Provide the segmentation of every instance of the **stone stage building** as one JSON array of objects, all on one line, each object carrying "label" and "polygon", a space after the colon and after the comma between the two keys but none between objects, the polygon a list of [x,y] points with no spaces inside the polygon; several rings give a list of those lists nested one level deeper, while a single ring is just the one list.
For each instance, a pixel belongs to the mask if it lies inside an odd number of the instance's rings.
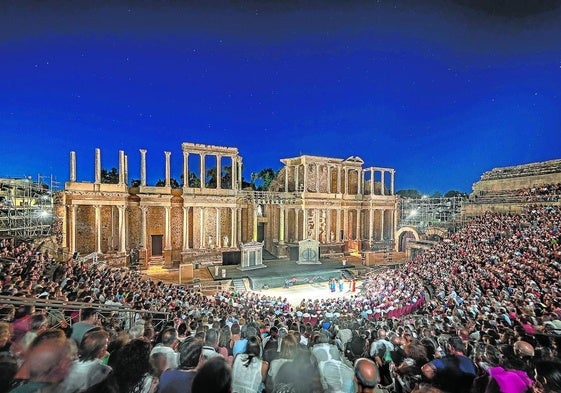
[{"label": "stone stage building", "polygon": [[161,186],[148,186],[146,180],[146,150],[140,149],[140,184],[128,185],[128,158],[123,151],[119,152],[118,183],[112,184],[102,183],[101,150],[95,149],[94,182],[81,182],[76,179],[76,153],[70,151],[70,180],[66,183],[59,214],[62,219],[63,247],[69,255],[78,252],[82,255],[95,252],[108,257],[125,257],[133,249],[138,249],[141,263],[171,265],[221,257],[221,252],[237,250],[240,244],[255,241],[264,242],[264,249],[277,257],[290,258],[292,248],[301,240],[310,238],[319,241],[321,255],[340,255],[347,250],[388,249],[393,247],[396,228],[396,197],[394,193],[394,168],[364,167],[364,161],[358,157],[343,159],[305,155],[280,160],[283,165],[267,192],[242,189],[242,159],[237,148],[188,143],[182,143],[183,161],[182,178],[188,180],[178,188],[172,188],[170,152],[165,152],[165,183]]}]

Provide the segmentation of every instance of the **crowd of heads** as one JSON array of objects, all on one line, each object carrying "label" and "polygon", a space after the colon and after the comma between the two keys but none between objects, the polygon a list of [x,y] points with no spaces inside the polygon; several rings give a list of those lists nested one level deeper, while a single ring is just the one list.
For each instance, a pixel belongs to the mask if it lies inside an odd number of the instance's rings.
[{"label": "crowd of heads", "polygon": [[[561,231],[561,213],[557,206],[530,206],[520,214],[487,213],[470,221],[464,228],[397,269],[367,277],[362,284],[362,291],[347,298],[329,297],[292,304],[285,299],[252,292],[219,291],[211,296],[177,286],[151,280],[134,271],[89,265],[73,260],[58,262],[46,252],[38,252],[28,244],[5,240],[0,241],[0,293],[14,297],[80,301],[92,305],[76,315],[36,312],[30,307],[0,306],[0,392],[28,388],[32,382],[51,391],[164,392],[178,391],[209,392],[354,392],[385,391],[400,392],[561,392]],[[97,305],[138,310],[137,316],[126,324],[115,318],[98,319]],[[167,324],[156,325],[150,314],[160,312],[168,316]]]}]

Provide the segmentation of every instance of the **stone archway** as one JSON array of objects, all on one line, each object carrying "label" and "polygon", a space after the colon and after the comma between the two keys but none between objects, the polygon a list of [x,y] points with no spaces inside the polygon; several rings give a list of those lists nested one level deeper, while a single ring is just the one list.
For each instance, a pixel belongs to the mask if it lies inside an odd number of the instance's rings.
[{"label": "stone archway", "polygon": [[406,252],[406,246],[408,239],[412,239],[419,240],[420,236],[416,229],[413,227],[406,226],[408,227],[403,227],[399,229],[396,233],[395,238],[397,239],[396,246],[398,252]]},{"label": "stone archway", "polygon": [[429,227],[425,233],[426,238],[432,240],[439,240],[437,241],[443,240],[443,239],[448,237],[448,232],[446,229],[437,227]]}]

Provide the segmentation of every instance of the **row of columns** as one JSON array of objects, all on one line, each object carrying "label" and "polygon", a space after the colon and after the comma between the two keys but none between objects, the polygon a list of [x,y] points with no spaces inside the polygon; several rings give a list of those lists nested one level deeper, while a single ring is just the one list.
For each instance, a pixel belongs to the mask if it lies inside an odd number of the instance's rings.
[{"label": "row of columns", "polygon": [[[123,185],[128,183],[128,158],[124,151],[120,150],[119,153],[118,184]],[[102,181],[101,175],[102,171],[101,158],[101,152],[99,148],[95,148],[94,167],[94,183],[99,185]],[[70,171],[69,182],[76,182],[77,178],[76,163],[76,155],[75,151],[70,151]]]},{"label": "row of columns", "polygon": [[[327,165],[319,163],[314,164],[316,173],[315,184],[316,193],[320,191],[320,177],[319,175],[321,167],[327,167],[326,180],[327,187],[326,192],[328,193],[349,194],[349,172],[356,172],[358,181],[357,188],[357,194],[361,195],[364,193],[365,173],[370,172],[370,194],[374,195],[374,181],[375,173],[380,172],[380,181],[382,185],[381,190],[381,195],[385,195],[385,172],[390,174],[390,195],[394,195],[395,169],[372,167],[367,169],[347,167],[342,167],[339,165]],[[308,164],[300,164],[296,165],[285,165],[285,177],[284,181],[285,185],[285,191],[301,191],[299,188],[300,183],[299,179],[300,167],[303,167],[303,191],[308,193],[308,174]],[[332,190],[331,178],[333,169],[337,169],[337,176],[336,189]],[[292,168],[295,187],[293,190],[289,190],[289,175]],[[342,174],[342,168],[344,173]]]},{"label": "row of columns", "polygon": [[[350,208],[338,209],[309,209],[308,208],[291,208],[294,212],[294,218],[293,227],[296,240],[302,240],[308,237],[308,220],[312,219],[314,223],[314,231],[311,236],[319,241],[320,233],[322,232],[321,223],[324,222],[323,232],[326,233],[326,242],[340,242],[344,240],[341,236],[341,230],[344,229],[344,235],[348,237],[350,230],[350,221],[349,216],[351,210],[355,210],[355,238],[362,238],[361,227],[362,229],[361,216],[362,209],[354,209]],[[385,214],[389,211],[391,215],[390,219],[393,229],[394,223],[394,213],[392,209],[370,208],[368,211],[368,232],[369,239],[384,241],[385,225]],[[279,216],[279,243],[284,244],[286,237],[286,231],[287,225],[286,220],[287,214],[285,206],[281,206]],[[376,210],[380,212],[379,229],[380,239],[374,239],[374,215]],[[331,240],[332,224],[332,211],[336,210],[336,217],[334,238]],[[257,216],[254,213],[254,235],[256,239]],[[302,222],[298,219],[302,211]]]}]

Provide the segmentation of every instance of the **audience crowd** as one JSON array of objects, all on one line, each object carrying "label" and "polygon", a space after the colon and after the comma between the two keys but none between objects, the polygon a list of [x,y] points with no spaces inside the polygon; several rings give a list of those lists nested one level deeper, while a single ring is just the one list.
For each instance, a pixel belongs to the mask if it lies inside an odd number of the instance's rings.
[{"label": "audience crowd", "polygon": [[[219,291],[212,296],[164,282],[155,282],[134,271],[81,263],[73,258],[63,263],[21,241],[0,240],[0,293],[5,296],[83,302],[89,307],[71,314],[37,311],[31,306],[0,305],[0,392],[146,392],[399,392],[504,392],[561,392],[561,213],[558,206],[530,206],[521,214],[488,213],[474,219],[461,230],[399,268],[367,277],[360,292],[348,298],[336,297],[326,289],[326,299],[290,304],[287,300],[256,293]],[[137,310],[136,319],[100,318],[98,306]],[[152,316],[159,314],[167,316],[167,322],[157,326]]]}]

